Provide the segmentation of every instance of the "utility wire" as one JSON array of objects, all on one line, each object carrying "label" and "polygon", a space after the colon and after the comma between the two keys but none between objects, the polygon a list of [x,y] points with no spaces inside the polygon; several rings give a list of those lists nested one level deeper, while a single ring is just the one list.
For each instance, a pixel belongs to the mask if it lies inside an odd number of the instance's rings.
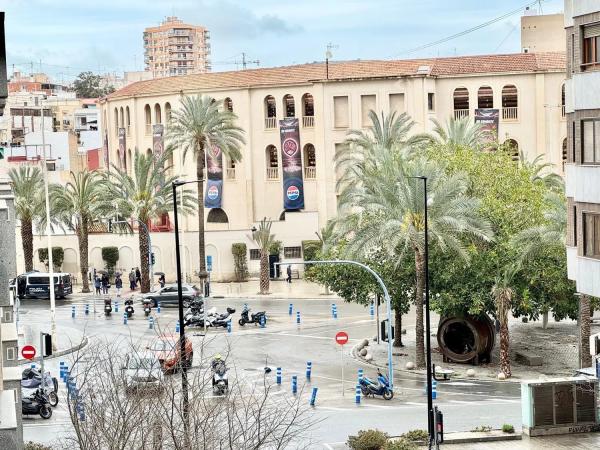
[{"label": "utility wire", "polygon": [[393,57],[401,55],[408,54],[432,47],[457,38],[478,30],[518,13],[522,12],[525,8],[539,4],[549,0],[535,0],[507,13],[471,28],[444,38],[407,50],[392,56]]}]

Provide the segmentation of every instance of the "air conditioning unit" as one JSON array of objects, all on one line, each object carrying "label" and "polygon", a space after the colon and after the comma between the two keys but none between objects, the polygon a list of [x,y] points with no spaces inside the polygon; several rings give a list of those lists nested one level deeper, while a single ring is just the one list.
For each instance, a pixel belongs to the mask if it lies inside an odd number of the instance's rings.
[{"label": "air conditioning unit", "polygon": [[522,419],[523,432],[531,436],[566,434],[585,432],[600,431],[597,400],[598,394],[598,378],[573,377],[571,378],[558,378],[545,380],[525,381],[521,383]]}]

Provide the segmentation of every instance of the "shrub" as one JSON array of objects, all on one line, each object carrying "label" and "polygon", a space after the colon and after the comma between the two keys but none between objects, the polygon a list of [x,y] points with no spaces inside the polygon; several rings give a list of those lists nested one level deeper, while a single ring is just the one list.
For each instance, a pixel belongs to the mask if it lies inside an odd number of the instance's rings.
[{"label": "shrub", "polygon": [[482,426],[484,425],[476,427],[470,431],[474,432],[488,432],[492,430],[492,427],[490,426]]},{"label": "shrub", "polygon": [[411,430],[401,435],[401,439],[402,438],[408,441],[415,442],[427,442],[429,435],[428,437],[428,432],[425,430],[419,429],[415,429],[417,430]]},{"label": "shrub", "polygon": [[52,448],[48,446],[36,442],[28,441],[24,444],[24,450],[52,450]]},{"label": "shrub", "polygon": [[117,263],[119,259],[119,252],[118,248],[113,246],[107,247],[102,247],[102,257],[106,264],[106,268],[109,274],[109,276],[113,276],[115,272],[115,268]]},{"label": "shrub", "polygon": [[273,241],[269,249],[269,255],[275,255],[279,256],[281,252],[283,246],[281,241]]},{"label": "shrub", "polygon": [[418,448],[414,442],[404,438],[400,439],[386,442],[382,450],[417,450]]},{"label": "shrub", "polygon": [[232,243],[232,253],[234,257],[234,268],[236,281],[240,282],[243,281],[247,281],[248,276],[247,253],[247,247],[245,243]]},{"label": "shrub", "polygon": [[[52,247],[53,266],[55,270],[60,270],[62,266],[64,259],[64,249],[61,247]],[[38,248],[39,261],[47,265],[48,267],[48,252],[46,247]]]},{"label": "shrub", "polygon": [[509,433],[511,434],[515,432],[514,426],[509,424],[503,424],[502,427],[502,431],[505,433]]},{"label": "shrub", "polygon": [[[305,240],[301,242],[302,247],[303,257],[304,261],[315,261],[318,257],[318,253],[321,249],[322,245],[320,240]],[[305,273],[310,270],[313,265],[305,265]]]},{"label": "shrub", "polygon": [[349,436],[348,438],[347,445],[353,450],[381,450],[386,444],[388,437],[387,433],[377,430],[360,430],[356,436]]}]

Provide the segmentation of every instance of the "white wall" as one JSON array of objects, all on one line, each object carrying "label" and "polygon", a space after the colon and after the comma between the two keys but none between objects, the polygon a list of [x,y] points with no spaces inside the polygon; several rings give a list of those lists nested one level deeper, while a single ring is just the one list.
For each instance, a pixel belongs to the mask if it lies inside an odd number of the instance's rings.
[{"label": "white wall", "polygon": [[[69,170],[70,166],[69,149],[69,132],[46,132],[44,135],[44,139],[46,146],[47,155],[48,159],[56,159],[56,170]],[[42,135],[41,131],[25,134],[25,145],[42,145]]]}]

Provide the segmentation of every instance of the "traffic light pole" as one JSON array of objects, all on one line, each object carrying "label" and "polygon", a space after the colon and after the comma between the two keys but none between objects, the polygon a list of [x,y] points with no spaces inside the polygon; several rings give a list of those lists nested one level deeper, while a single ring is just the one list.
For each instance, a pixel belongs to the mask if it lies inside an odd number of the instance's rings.
[{"label": "traffic light pole", "polygon": [[320,261],[287,262],[274,263],[275,266],[284,265],[298,265],[321,264],[345,264],[358,266],[368,271],[376,280],[383,292],[386,303],[387,317],[387,332],[388,338],[387,342],[388,346],[388,378],[390,386],[390,389],[393,389],[393,374],[392,351],[393,338],[392,337],[392,324],[391,301],[387,288],[379,275],[367,265],[351,260],[324,260]]}]

